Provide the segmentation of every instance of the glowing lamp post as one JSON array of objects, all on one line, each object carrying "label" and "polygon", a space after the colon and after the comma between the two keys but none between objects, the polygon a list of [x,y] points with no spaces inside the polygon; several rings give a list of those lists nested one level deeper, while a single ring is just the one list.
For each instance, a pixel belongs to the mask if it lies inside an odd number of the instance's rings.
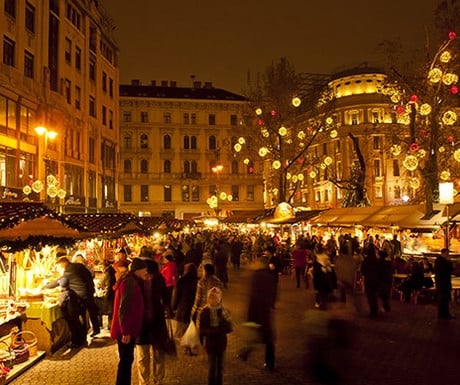
[{"label": "glowing lamp post", "polygon": [[450,226],[449,221],[450,221],[449,214],[449,204],[454,204],[454,186],[452,182],[443,182],[439,184],[439,204],[446,204],[446,211],[447,221],[445,231],[445,247],[449,249],[449,242],[450,244],[449,235],[450,237],[449,230]]}]

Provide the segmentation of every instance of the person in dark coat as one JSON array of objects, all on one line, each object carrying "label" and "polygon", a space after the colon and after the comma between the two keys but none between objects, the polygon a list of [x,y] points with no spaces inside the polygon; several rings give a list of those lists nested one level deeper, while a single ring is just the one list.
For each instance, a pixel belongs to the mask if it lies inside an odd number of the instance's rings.
[{"label": "person in dark coat", "polygon": [[[275,366],[275,333],[273,321],[272,307],[276,294],[276,288],[277,284],[275,276],[269,268],[267,258],[263,256],[255,261],[253,268],[254,270],[250,281],[249,292],[249,299],[247,320],[247,324],[251,325],[255,325],[260,342],[265,344],[265,367],[272,371]],[[243,360],[247,360],[254,347],[250,344],[242,348],[238,354],[238,357]]]},{"label": "person in dark coat", "polygon": [[234,270],[239,270],[240,268],[241,259],[241,255],[243,248],[243,243],[239,237],[235,237],[231,243],[230,245],[231,251],[231,261],[233,265]]},{"label": "person in dark coat", "polygon": [[169,306],[169,297],[164,278],[160,272],[158,264],[151,258],[142,259],[146,265],[147,269],[147,279],[143,281],[144,315],[140,335],[135,339],[138,374],[141,384],[148,384],[150,377],[150,370],[153,361],[153,373],[154,383],[161,383],[165,375],[165,348],[168,334],[165,317],[165,308]]},{"label": "person in dark coat", "polygon": [[222,282],[225,288],[227,288],[228,278],[228,274],[227,265],[229,257],[229,248],[227,243],[223,240],[219,240],[219,241],[214,250],[213,260],[215,268],[216,275]]},{"label": "person in dark coat", "polygon": [[419,290],[423,287],[424,279],[424,275],[423,268],[419,262],[415,261],[411,261],[409,267],[410,265],[409,271],[409,275],[400,283],[399,288],[403,295],[404,301],[409,304],[412,292]]},{"label": "person in dark coat", "polygon": [[381,264],[377,258],[375,245],[373,243],[369,243],[363,251],[364,254],[364,258],[361,264],[361,272],[364,278],[365,291],[368,302],[370,312],[369,315],[371,317],[376,317],[378,314],[378,296],[381,284],[380,272],[380,268]]},{"label": "person in dark coat", "polygon": [[384,250],[381,250],[377,253],[379,254],[380,286],[378,294],[382,301],[385,312],[390,312],[391,308],[390,301],[393,282],[393,277],[392,264],[388,257],[388,253]]},{"label": "person in dark coat", "polygon": [[209,367],[208,374],[208,385],[222,385],[223,381],[223,372],[224,356],[227,346],[227,334],[233,331],[233,326],[231,317],[229,312],[222,304],[222,290],[216,287],[212,287],[208,292],[207,297],[207,303],[200,314],[200,325],[199,332],[204,341],[204,348],[207,354]]},{"label": "person in dark coat", "polygon": [[[184,274],[178,281],[174,290],[171,306],[177,325],[175,333],[175,337],[179,339],[183,336],[190,322],[192,308],[194,303],[197,287],[198,280],[197,269],[193,263],[189,263],[184,266]],[[186,353],[190,353],[192,352],[188,349]]]},{"label": "person in dark coat", "polygon": [[108,328],[110,329],[112,318],[113,311],[114,291],[113,287],[116,281],[115,270],[113,267],[113,263],[109,261],[105,261],[106,265],[105,266],[102,282],[103,292],[104,290],[103,305],[102,314],[106,314],[108,317]]},{"label": "person in dark coat", "polygon": [[450,313],[449,307],[451,299],[452,284],[451,280],[451,276],[453,271],[453,267],[452,263],[449,258],[449,251],[447,248],[443,248],[440,255],[436,259],[434,264],[435,278],[435,282],[437,295],[438,305],[438,319],[450,319],[454,317]]},{"label": "person in dark coat", "polygon": [[192,263],[198,268],[201,264],[202,260],[202,254],[198,248],[197,243],[193,242],[190,245],[190,249],[186,252],[185,256],[185,260],[184,262],[185,264]]}]

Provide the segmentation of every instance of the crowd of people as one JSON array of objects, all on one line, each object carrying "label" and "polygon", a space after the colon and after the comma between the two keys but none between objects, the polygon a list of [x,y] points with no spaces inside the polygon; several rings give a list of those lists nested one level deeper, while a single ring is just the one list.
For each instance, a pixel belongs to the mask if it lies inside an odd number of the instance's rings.
[{"label": "crowd of people", "polygon": [[[108,317],[111,338],[117,341],[119,358],[116,380],[117,385],[131,384],[131,370],[135,361],[139,384],[161,384],[165,376],[165,356],[171,353],[171,340],[180,341],[192,322],[196,326],[200,343],[208,357],[208,385],[222,385],[225,349],[227,345],[227,334],[233,331],[233,322],[229,310],[223,305],[223,295],[229,284],[228,264],[238,271],[243,263],[251,264],[252,275],[249,283],[247,320],[244,325],[256,335],[241,348],[236,358],[247,360],[254,348],[254,341],[265,345],[265,365],[268,370],[275,369],[275,332],[272,318],[278,296],[278,283],[280,274],[295,272],[295,284],[297,288],[313,288],[316,293],[314,308],[326,310],[332,301],[348,302],[361,282],[367,299],[370,317],[377,317],[380,310],[378,300],[382,300],[382,311],[391,312],[391,297],[394,286],[393,273],[404,273],[408,276],[398,286],[405,300],[409,300],[412,291],[434,286],[431,276],[425,277],[424,272],[434,274],[437,293],[439,318],[452,318],[449,308],[452,267],[446,248],[432,265],[427,258],[421,262],[405,261],[402,255],[400,242],[395,235],[392,240],[381,240],[379,236],[369,236],[362,242],[348,233],[324,240],[320,237],[307,235],[298,237],[292,246],[289,239],[282,241],[278,235],[226,233],[204,231],[191,235],[183,234],[143,247],[135,253],[127,246],[120,248],[112,261],[107,261],[100,282],[102,296],[96,305],[95,298],[94,275],[81,256],[72,260],[67,256],[61,256],[57,261],[60,276],[58,280],[48,283],[47,288],[60,286],[62,290],[61,308],[71,330],[71,347],[82,347],[86,342],[87,332],[86,313],[88,313],[92,329],[91,337],[97,337],[102,328],[102,314]],[[184,346],[184,353],[190,355],[198,354],[191,346]],[[170,335],[174,319],[174,336]]]}]

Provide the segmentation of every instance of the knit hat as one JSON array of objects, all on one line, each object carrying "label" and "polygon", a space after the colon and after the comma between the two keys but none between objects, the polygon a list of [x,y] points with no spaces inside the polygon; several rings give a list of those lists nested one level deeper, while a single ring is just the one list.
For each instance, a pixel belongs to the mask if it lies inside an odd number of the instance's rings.
[{"label": "knit hat", "polygon": [[207,296],[208,302],[212,300],[216,301],[215,302],[220,304],[222,300],[222,290],[217,287],[212,287],[208,292]]},{"label": "knit hat", "polygon": [[134,258],[130,266],[130,271],[134,272],[135,271],[145,269],[147,269],[147,265],[145,261],[139,258]]}]

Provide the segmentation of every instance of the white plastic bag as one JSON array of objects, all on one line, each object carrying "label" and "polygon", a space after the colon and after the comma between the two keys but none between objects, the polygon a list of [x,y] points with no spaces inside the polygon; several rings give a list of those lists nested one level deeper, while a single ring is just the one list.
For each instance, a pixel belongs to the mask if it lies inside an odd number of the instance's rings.
[{"label": "white plastic bag", "polygon": [[188,347],[192,349],[197,347],[200,345],[200,341],[198,333],[198,330],[195,324],[195,322],[191,321],[183,336],[180,341],[180,345],[183,346]]}]

